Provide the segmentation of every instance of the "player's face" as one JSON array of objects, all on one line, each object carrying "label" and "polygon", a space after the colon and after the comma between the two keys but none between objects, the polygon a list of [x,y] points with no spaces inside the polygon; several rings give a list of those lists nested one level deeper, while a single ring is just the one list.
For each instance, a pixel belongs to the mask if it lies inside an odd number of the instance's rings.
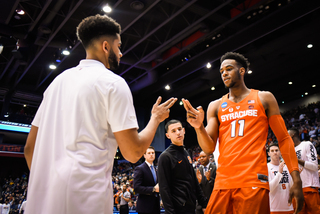
[{"label": "player's face", "polygon": [[269,154],[270,158],[274,161],[279,161],[280,159],[280,154],[281,156],[279,148],[277,146],[273,146],[269,148]]},{"label": "player's face", "polygon": [[117,70],[119,67],[120,59],[122,56],[122,54],[120,50],[121,45],[121,41],[120,36],[121,35],[117,34],[117,38],[114,40],[109,53],[108,61],[110,70]]},{"label": "player's face", "polygon": [[206,166],[209,162],[208,156],[202,151],[199,156],[199,160],[200,164]]},{"label": "player's face", "polygon": [[185,130],[182,126],[181,123],[173,123],[175,124],[171,124],[168,126],[168,130],[166,134],[167,138],[171,140],[173,144],[179,145],[183,145],[184,136],[185,132]]},{"label": "player's face", "polygon": [[223,61],[220,67],[220,71],[221,77],[224,83],[226,88],[231,88],[235,86],[237,82],[241,79],[239,71],[240,73],[239,67],[236,61],[232,59],[227,59]]},{"label": "player's face", "polygon": [[147,162],[152,163],[155,159],[155,151],[153,149],[149,148],[145,151],[147,152],[144,154],[144,158],[145,158]]}]

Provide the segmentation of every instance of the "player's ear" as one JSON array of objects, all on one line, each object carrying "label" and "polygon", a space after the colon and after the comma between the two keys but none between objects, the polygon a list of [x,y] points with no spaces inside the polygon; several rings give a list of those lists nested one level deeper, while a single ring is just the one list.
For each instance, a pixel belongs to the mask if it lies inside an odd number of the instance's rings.
[{"label": "player's ear", "polygon": [[103,41],[102,47],[103,46],[102,48],[104,52],[108,53],[109,49],[110,49],[110,45],[108,41],[104,40],[106,41]]},{"label": "player's ear", "polygon": [[239,70],[239,73],[242,75],[244,75],[246,71],[247,70],[243,67],[242,66]]},{"label": "player's ear", "polygon": [[166,133],[166,136],[169,140],[170,138],[170,137],[168,133]]}]

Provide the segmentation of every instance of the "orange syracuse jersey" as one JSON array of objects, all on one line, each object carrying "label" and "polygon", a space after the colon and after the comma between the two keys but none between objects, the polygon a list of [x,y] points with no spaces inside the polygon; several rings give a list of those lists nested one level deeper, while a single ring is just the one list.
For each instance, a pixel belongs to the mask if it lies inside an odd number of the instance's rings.
[{"label": "orange syracuse jersey", "polygon": [[218,112],[218,116],[220,124],[219,129],[219,150],[220,154],[218,162],[218,166],[216,179],[214,187],[216,189],[228,189],[246,187],[257,187],[269,189],[267,162],[265,145],[266,143],[268,131],[268,120],[263,106],[258,96],[258,90],[251,89],[251,91],[249,95],[239,103],[234,103],[228,99],[228,94],[223,96],[221,100]]}]

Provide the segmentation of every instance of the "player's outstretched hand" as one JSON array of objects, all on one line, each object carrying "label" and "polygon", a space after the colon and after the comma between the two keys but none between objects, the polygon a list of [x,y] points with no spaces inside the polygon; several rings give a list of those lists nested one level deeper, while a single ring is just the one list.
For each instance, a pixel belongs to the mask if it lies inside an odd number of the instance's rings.
[{"label": "player's outstretched hand", "polygon": [[[294,213],[294,214],[298,214],[302,209],[303,208],[304,198],[302,188],[302,182],[300,178],[299,172],[297,171],[293,171],[292,173],[291,171],[291,176],[297,178],[298,176],[299,180],[298,182],[294,182],[291,188],[290,189],[289,198],[288,203],[291,204],[294,197],[296,205],[296,209]],[[297,179],[293,179],[294,181]]]},{"label": "player's outstretched hand", "polygon": [[154,117],[160,121],[158,122],[161,122],[165,120],[165,119],[169,117],[170,109],[177,100],[177,98],[171,98],[169,99],[165,102],[161,104],[160,105],[162,98],[163,97],[159,96],[155,104],[154,104],[151,112],[153,117]]},{"label": "player's outstretched hand", "polygon": [[188,100],[184,99],[182,99],[183,104],[185,109],[187,113],[187,120],[190,125],[195,128],[199,128],[202,124],[204,119],[204,111],[202,107],[200,106],[196,108],[198,109],[193,108],[193,107]]}]

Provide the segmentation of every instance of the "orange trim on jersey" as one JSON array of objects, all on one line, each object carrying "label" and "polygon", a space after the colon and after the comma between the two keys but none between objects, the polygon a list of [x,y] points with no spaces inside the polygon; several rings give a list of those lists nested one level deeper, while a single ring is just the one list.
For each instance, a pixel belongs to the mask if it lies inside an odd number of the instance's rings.
[{"label": "orange trim on jersey", "polygon": [[219,163],[214,189],[228,189],[246,187],[257,187],[269,189],[269,185],[267,179],[268,174],[266,152],[265,146],[268,132],[268,122],[265,110],[258,96],[258,91],[251,89],[250,94],[240,102],[236,103],[233,102],[228,99],[228,94],[222,97],[218,112],[219,124],[219,151],[220,153],[218,163]]}]

